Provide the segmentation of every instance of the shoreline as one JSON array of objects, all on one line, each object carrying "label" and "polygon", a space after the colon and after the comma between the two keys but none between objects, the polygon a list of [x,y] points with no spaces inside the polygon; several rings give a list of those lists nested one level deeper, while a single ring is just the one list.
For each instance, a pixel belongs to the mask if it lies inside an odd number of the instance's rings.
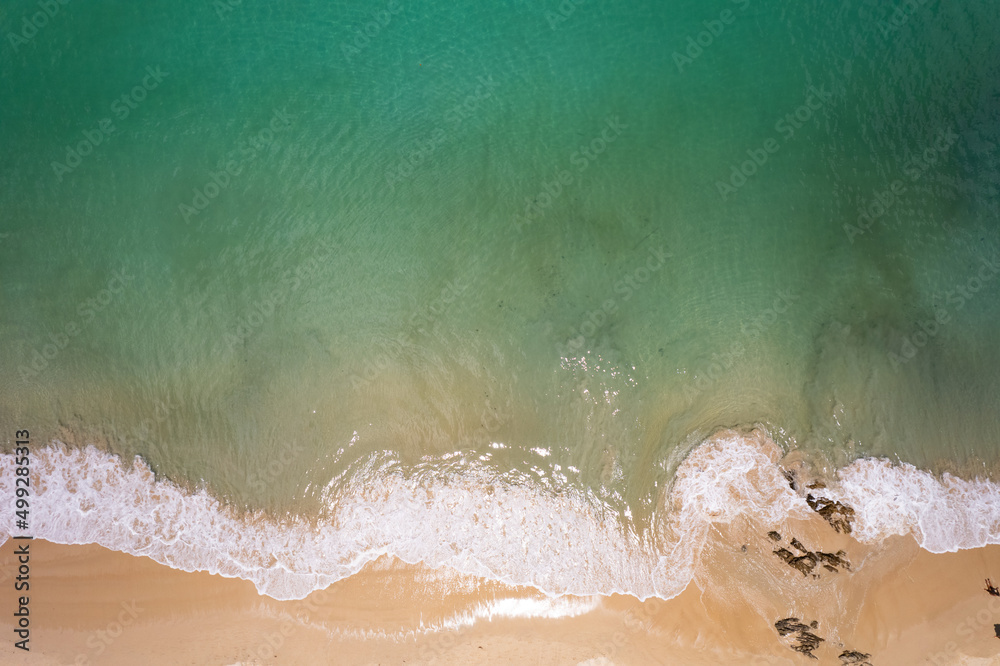
[{"label": "shoreline", "polygon": [[[461,474],[428,482],[396,472],[353,478],[335,496],[322,496],[329,510],[318,517],[243,511],[201,489],[192,494],[168,479],[160,479],[137,457],[131,464],[88,445],[84,450],[60,444],[35,451],[32,480],[37,488],[32,507],[43,520],[34,522],[34,536],[58,543],[97,543],[113,550],[146,557],[181,571],[207,571],[252,581],[258,590],[276,599],[298,599],[357,573],[365,562],[394,553],[401,560],[540,589],[545,594],[657,596],[663,600],[679,595],[694,577],[712,532],[735,522],[757,521],[762,528],[745,536],[743,544],[778,525],[813,518],[820,527],[810,547],[809,572],[801,569],[806,551],[787,541],[779,550],[788,563],[805,574],[840,566],[836,553],[848,545],[825,545],[833,535],[853,530],[857,545],[884,543],[891,535],[910,533],[930,553],[999,543],[997,501],[1000,485],[946,476],[940,479],[909,465],[894,465],[884,459],[861,459],[837,471],[837,479],[817,474],[797,450],[786,454],[760,429],[748,432],[721,430],[686,455],[649,514],[661,517],[657,523],[615,516],[615,507],[569,486],[555,490],[542,484],[498,482],[488,469],[472,464]],[[14,491],[11,481],[0,480],[0,493],[12,503]],[[772,568],[764,572],[773,578],[781,572]],[[848,561],[858,561],[853,546]]]},{"label": "shoreline", "polygon": [[[870,654],[871,664],[1000,664],[1000,645],[992,626],[1000,621],[1000,599],[983,591],[983,579],[1000,570],[1000,545],[940,555],[922,551],[910,537],[895,537],[866,553],[853,572],[826,584],[781,569],[782,562],[765,551],[767,538],[734,547],[733,537],[746,537],[755,526],[730,525],[716,535],[694,581],[679,596],[667,601],[624,596],[547,598],[530,587],[517,587],[383,557],[356,574],[298,601],[279,601],[258,594],[250,582],[206,573],[188,573],[94,545],[60,545],[41,540],[32,541],[31,655],[13,648],[13,638],[0,644],[0,656],[7,664],[125,664],[142,654],[149,664],[187,663],[204,664],[386,663],[431,664],[489,663],[610,664],[684,663],[689,664],[841,664],[838,655],[847,648]],[[823,637],[814,662],[793,651],[768,620],[773,614],[810,620],[822,616],[815,633]],[[743,576],[745,566],[778,567],[782,591],[755,596]],[[15,541],[10,540],[0,548],[0,586],[10,586]],[[810,540],[823,527],[812,520],[787,526]],[[10,613],[4,613],[0,633],[13,637]],[[837,627],[827,623],[838,611],[848,614]],[[16,602],[11,588],[7,604]]]},{"label": "shoreline", "polygon": [[[684,458],[661,510],[670,515],[661,550],[643,561],[654,580],[680,583],[642,601],[628,594],[548,595],[540,590],[554,575],[550,564],[626,578],[615,564],[630,564],[626,539],[596,541],[586,528],[562,536],[545,525],[568,526],[575,513],[525,526],[525,520],[559,509],[540,495],[524,506],[513,490],[494,486],[481,503],[454,500],[441,486],[419,496],[419,512],[408,508],[395,517],[412,521],[434,517],[449,528],[496,519],[472,540],[463,531],[410,535],[432,554],[480,542],[503,529],[502,551],[491,554],[495,566],[530,558],[540,577],[520,586],[487,577],[506,570],[469,557],[412,564],[386,553],[363,565],[334,557],[341,533],[354,538],[367,522],[337,523],[331,531],[291,531],[236,512],[206,494],[188,495],[136,462],[131,468],[100,453],[44,449],[37,455],[35,509],[41,517],[34,542],[8,539],[0,546],[0,588],[7,587],[13,607],[0,619],[0,662],[34,664],[132,664],[138,654],[149,664],[478,664],[539,663],[596,666],[667,663],[718,664],[817,664],[968,664],[1000,666],[1000,643],[992,626],[1000,623],[1000,599],[984,591],[984,579],[1000,580],[1000,544],[936,554],[920,546],[958,525],[968,544],[993,527],[969,504],[984,487],[979,481],[935,481],[926,472],[888,467],[887,461],[858,461],[834,488],[796,452],[784,455],[764,432],[719,431]],[[14,615],[21,593],[30,598],[31,654],[14,648]],[[31,543],[31,590],[15,593],[16,546]],[[85,542],[96,539],[117,548],[121,542],[140,556],[98,545],[61,545],[56,541]],[[367,510],[383,525],[393,515],[376,502]],[[608,530],[608,519],[586,513],[590,529]],[[503,506],[522,508],[512,522],[495,513]],[[294,572],[294,587],[266,584]],[[912,534],[872,539],[872,534],[891,534],[907,524]],[[549,551],[528,551],[525,534]],[[923,495],[908,490],[915,478]],[[465,574],[447,563],[461,562]]]}]

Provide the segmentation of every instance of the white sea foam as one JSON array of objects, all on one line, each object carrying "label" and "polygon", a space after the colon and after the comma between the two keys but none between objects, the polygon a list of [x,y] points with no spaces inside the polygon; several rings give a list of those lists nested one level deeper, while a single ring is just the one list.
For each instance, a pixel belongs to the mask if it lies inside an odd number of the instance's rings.
[{"label": "white sea foam", "polygon": [[[677,596],[691,580],[711,526],[749,514],[763,525],[779,525],[785,518],[812,515],[804,500],[790,489],[778,466],[781,450],[764,437],[727,432],[716,435],[692,451],[680,466],[653,531],[641,532],[591,493],[564,489],[558,492],[530,483],[506,484],[473,467],[444,481],[426,481],[393,473],[363,474],[326,498],[331,509],[322,519],[276,518],[234,512],[204,491],[189,493],[167,480],[157,480],[139,458],[128,468],[117,459],[94,448],[72,449],[56,444],[33,453],[34,482],[31,518],[33,536],[68,545],[94,543],[188,571],[201,570],[252,581],[260,592],[279,599],[297,599],[353,574],[383,554],[513,584],[533,586],[550,595],[632,594],[640,598]],[[936,552],[1000,543],[1000,486],[986,481],[965,481],[948,475],[940,479],[910,466],[865,458],[839,471],[839,484],[826,494],[856,509],[855,536],[867,542],[910,532],[925,549]],[[13,505],[13,476],[0,474],[0,507]],[[1,512],[0,533],[15,533],[11,512]],[[3,469],[14,468],[10,455],[3,455]]]},{"label": "white sea foam", "polygon": [[861,459],[839,471],[840,490],[838,499],[856,509],[854,536],[863,541],[877,541],[893,534],[901,535],[912,534],[922,548],[935,553],[950,552],[1000,543],[1000,485],[984,480],[965,480],[946,473],[940,479],[909,464],[894,465],[883,459]]}]

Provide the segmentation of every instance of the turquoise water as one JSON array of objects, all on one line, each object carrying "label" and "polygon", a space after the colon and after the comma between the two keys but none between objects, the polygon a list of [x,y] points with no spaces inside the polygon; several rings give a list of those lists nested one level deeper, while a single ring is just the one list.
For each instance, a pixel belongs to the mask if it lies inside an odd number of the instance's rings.
[{"label": "turquoise water", "polygon": [[[927,469],[997,477],[1000,385],[1000,236],[997,225],[1000,20],[987,2],[923,3],[910,15],[890,2],[850,2],[828,9],[762,2],[454,3],[295,3],[274,7],[244,2],[70,3],[28,39],[5,39],[0,64],[5,100],[0,109],[0,406],[0,422],[78,446],[92,443],[127,460],[138,454],[160,475],[242,506],[319,515],[333,494],[390,470],[431,483],[472,471],[551,492],[588,492],[622,515],[648,520],[683,456],[718,427],[764,424],[779,443],[833,469],[862,456],[888,457]],[[18,0],[0,14],[4,32],[17,33],[39,7]]]}]

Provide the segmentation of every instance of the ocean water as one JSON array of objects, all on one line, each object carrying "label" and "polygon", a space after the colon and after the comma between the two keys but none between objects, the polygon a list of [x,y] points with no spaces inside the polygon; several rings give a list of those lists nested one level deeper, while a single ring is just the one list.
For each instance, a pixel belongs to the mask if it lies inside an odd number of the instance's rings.
[{"label": "ocean water", "polygon": [[30,429],[39,481],[35,536],[65,543],[98,543],[178,567],[246,578],[277,598],[303,597],[385,553],[557,593],[676,596],[690,580],[708,529],[747,514],[765,525],[810,511],[781,475],[783,455],[800,455],[857,514],[855,536],[870,543],[907,532],[934,553],[1000,542],[1000,236],[998,232],[1000,20],[989,3],[853,1],[819,9],[786,2],[377,2],[260,4],[247,1],[67,4],[38,19],[39,4],[17,0],[0,11],[5,41],[0,53],[0,212],[0,423],[11,451],[16,429]]}]

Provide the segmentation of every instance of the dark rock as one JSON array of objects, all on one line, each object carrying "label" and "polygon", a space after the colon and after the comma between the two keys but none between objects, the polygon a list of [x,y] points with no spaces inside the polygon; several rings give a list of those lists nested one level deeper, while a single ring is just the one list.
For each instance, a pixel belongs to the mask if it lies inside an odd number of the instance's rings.
[{"label": "dark rock", "polygon": [[771,539],[776,542],[781,540],[781,534],[776,531],[771,531],[766,535]]},{"label": "dark rock", "polygon": [[777,556],[787,563],[794,557],[793,553],[792,553],[786,549],[783,548],[773,551]]},{"label": "dark rock", "polygon": [[783,474],[790,486],[792,490],[798,491],[798,485],[795,473],[790,470],[783,470]]},{"label": "dark rock", "polygon": [[747,551],[747,547],[746,545],[742,545],[741,547],[741,551],[744,553],[748,552]]},{"label": "dark rock", "polygon": [[818,658],[811,653],[825,640],[809,632],[800,632],[797,639],[797,643],[791,646],[792,649],[814,659]]},{"label": "dark rock", "polygon": [[994,627],[997,638],[1000,638],[1000,624],[995,624]]},{"label": "dark rock", "polygon": [[838,533],[843,532],[849,534],[851,533],[851,524],[855,515],[854,509],[837,501],[822,497],[816,498],[812,494],[808,494],[806,498],[807,503],[811,508],[822,516]]},{"label": "dark rock", "polygon": [[809,625],[802,624],[797,617],[789,617],[776,622],[775,626],[780,636],[784,637],[791,633],[807,631],[811,628]]},{"label": "dark rock", "polygon": [[871,656],[870,654],[862,653],[858,651],[848,650],[840,654],[839,657],[843,665],[852,664],[857,664],[862,665],[868,663],[867,659]]},{"label": "dark rock", "polygon": [[798,570],[805,575],[809,574],[816,566],[818,558],[812,553],[808,553],[802,556],[795,557],[788,561],[788,565]]},{"label": "dark rock", "polygon": [[843,558],[844,551],[838,551],[838,554],[831,554],[817,551],[815,554],[821,563],[822,562],[825,566],[839,567],[850,570],[850,564],[847,560]]},{"label": "dark rock", "polygon": [[816,480],[807,485],[807,488],[812,489],[821,489],[826,488],[826,483],[820,480]]},{"label": "dark rock", "polygon": [[775,627],[781,637],[785,637],[795,633],[795,643],[789,646],[794,650],[815,659],[816,657],[811,653],[825,640],[810,632],[809,629],[818,629],[818,622],[814,621],[807,625],[799,621],[799,618],[793,617],[789,617],[776,622]]},{"label": "dark rock", "polygon": [[826,570],[837,573],[839,567],[850,570],[850,563],[841,556],[845,551],[838,551],[837,555],[821,552],[810,552],[796,539],[792,537],[791,544],[804,554],[797,556],[783,547],[773,552],[781,559],[804,575],[809,575],[818,564],[822,564]]}]

